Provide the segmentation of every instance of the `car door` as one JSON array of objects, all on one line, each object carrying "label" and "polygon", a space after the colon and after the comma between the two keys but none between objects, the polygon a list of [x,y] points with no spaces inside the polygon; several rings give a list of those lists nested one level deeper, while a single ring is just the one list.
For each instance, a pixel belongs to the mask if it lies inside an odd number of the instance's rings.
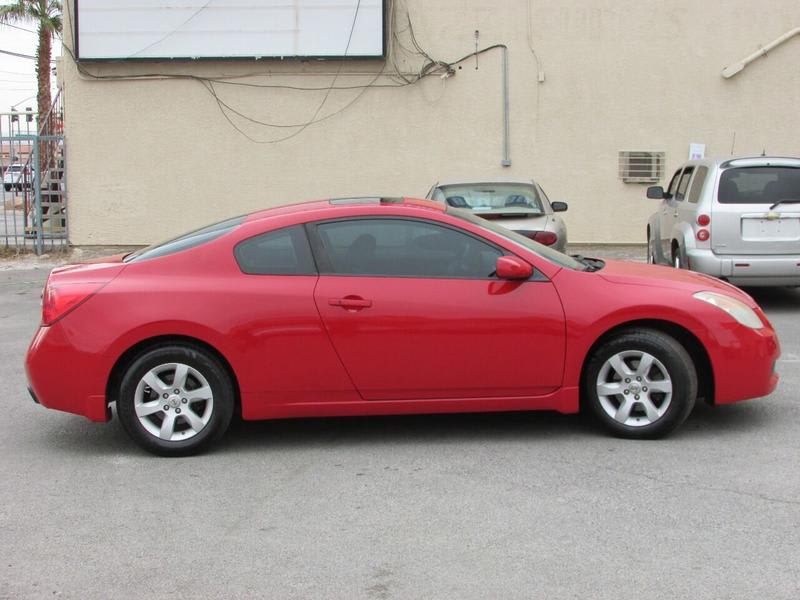
[{"label": "car door", "polygon": [[336,350],[360,394],[367,400],[515,397],[546,394],[561,386],[564,356],[564,313],[553,284],[542,276],[523,282],[502,281],[493,276],[497,258],[505,252],[491,243],[455,227],[433,221],[400,217],[360,217],[314,224],[308,227],[320,272],[314,299]]},{"label": "car door", "polygon": [[[662,202],[659,218],[659,226],[661,250],[662,256],[668,261],[672,261],[672,247],[673,231],[678,217],[680,204],[683,202],[691,173],[691,167],[684,169],[678,169],[673,176]],[[682,185],[683,192],[680,191]]]}]

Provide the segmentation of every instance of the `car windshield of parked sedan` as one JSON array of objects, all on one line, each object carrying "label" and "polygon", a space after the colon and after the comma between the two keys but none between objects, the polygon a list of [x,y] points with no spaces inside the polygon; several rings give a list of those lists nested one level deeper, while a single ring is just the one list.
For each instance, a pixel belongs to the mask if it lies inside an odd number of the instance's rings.
[{"label": "car windshield of parked sedan", "polygon": [[448,207],[447,213],[489,230],[496,234],[540,255],[546,259],[562,267],[580,271],[589,270],[586,264],[582,263],[567,255],[532,240],[511,230],[476,216],[471,212],[467,210]]},{"label": "car windshield of parked sedan", "polygon": [[439,189],[447,205],[456,208],[468,209],[481,216],[492,215],[532,215],[544,213],[543,203],[535,186],[527,184],[507,183],[487,183],[485,184],[453,185],[441,186]]}]

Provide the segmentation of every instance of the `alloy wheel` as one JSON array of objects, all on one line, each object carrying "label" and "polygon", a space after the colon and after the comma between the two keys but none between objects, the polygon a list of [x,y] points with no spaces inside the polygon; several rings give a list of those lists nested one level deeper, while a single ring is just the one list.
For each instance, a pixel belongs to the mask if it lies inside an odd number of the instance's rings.
[{"label": "alloy wheel", "polygon": [[673,389],[672,380],[664,364],[652,355],[643,351],[624,351],[613,355],[600,368],[596,383],[597,394],[600,405],[607,415],[620,424],[635,427],[647,426],[659,420],[666,412],[671,402]]},{"label": "alloy wheel", "polygon": [[201,432],[208,424],[213,414],[214,402],[213,392],[208,381],[197,369],[182,363],[165,363],[150,369],[140,380],[134,393],[134,410],[141,425],[150,434],[164,441],[179,441],[191,438]]}]

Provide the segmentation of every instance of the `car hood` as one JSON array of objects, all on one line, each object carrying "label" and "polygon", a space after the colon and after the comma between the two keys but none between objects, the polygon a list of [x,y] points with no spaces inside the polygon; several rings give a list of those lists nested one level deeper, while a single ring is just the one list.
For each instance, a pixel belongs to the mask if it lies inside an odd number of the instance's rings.
[{"label": "car hood", "polygon": [[747,294],[738,288],[724,281],[707,275],[686,270],[665,266],[615,260],[606,260],[604,268],[597,274],[607,281],[618,284],[673,288],[683,288],[690,292],[705,291],[713,291],[737,298],[752,307],[757,307],[757,303]]}]

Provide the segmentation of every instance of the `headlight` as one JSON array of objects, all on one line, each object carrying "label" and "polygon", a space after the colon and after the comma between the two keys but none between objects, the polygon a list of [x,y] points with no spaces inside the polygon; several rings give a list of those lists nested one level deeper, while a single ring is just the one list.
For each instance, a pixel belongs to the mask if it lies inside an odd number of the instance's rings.
[{"label": "headlight", "polygon": [[694,293],[695,298],[709,303],[724,311],[734,318],[739,323],[747,327],[755,329],[759,329],[765,326],[757,314],[748,306],[742,302],[730,296],[713,292],[705,291]]}]

